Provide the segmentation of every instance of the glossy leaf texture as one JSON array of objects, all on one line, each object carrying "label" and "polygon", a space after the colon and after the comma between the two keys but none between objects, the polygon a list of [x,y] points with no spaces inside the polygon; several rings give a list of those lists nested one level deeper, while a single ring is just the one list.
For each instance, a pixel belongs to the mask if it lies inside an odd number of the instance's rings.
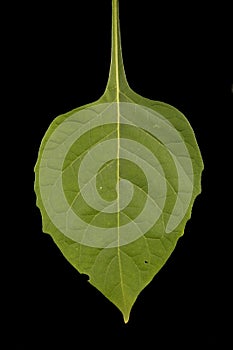
[{"label": "glossy leaf texture", "polygon": [[190,217],[194,200],[201,190],[201,175],[203,168],[203,163],[193,130],[184,115],[175,108],[165,103],[150,100],[139,95],[130,89],[125,76],[121,48],[118,0],[112,0],[112,52],[109,79],[103,96],[97,101],[73,110],[56,118],[51,124],[42,141],[35,169],[35,189],[37,197],[37,205],[41,212],[44,232],[49,233],[68,261],[81,273],[87,274],[90,282],[121,310],[125,322],[128,322],[131,309],[137,297],[165,263],[174,249],[178,239],[183,235],[186,222]]}]

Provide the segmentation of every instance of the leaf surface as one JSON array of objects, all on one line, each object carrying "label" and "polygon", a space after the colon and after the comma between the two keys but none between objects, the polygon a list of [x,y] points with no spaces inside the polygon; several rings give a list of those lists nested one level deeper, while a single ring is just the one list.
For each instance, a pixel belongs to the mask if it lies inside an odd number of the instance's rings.
[{"label": "leaf surface", "polygon": [[49,233],[66,258],[79,272],[89,275],[89,282],[100,291],[121,310],[126,323],[129,319],[130,311],[138,295],[152,279],[164,264],[174,249],[178,239],[183,235],[186,222],[191,217],[191,210],[195,197],[201,192],[201,175],[203,164],[200,152],[192,129],[184,115],[175,108],[165,103],[149,100],[131,90],[126,79],[122,58],[119,23],[118,0],[112,0],[112,52],[109,79],[103,96],[97,101],[81,107],[58,117],[52,122],[42,141],[35,169],[35,189],[37,196],[37,204],[41,212],[44,232]]}]

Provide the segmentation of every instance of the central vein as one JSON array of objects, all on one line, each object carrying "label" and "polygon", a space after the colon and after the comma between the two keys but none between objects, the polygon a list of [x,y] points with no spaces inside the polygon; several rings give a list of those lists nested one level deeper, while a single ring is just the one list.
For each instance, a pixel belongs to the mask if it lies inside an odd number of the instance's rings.
[{"label": "central vein", "polygon": [[116,158],[117,164],[116,164],[117,196],[118,194],[117,201],[117,233],[118,241],[117,250],[119,270],[121,290],[124,303],[126,306],[125,300],[125,296],[123,284],[122,262],[121,261],[120,238],[120,88],[119,73],[120,75],[119,68],[119,57],[120,49],[119,44],[120,46],[119,39],[119,25],[118,4],[118,0],[113,0],[113,51],[115,67],[115,78],[116,88],[117,118],[117,149]]},{"label": "central vein", "polygon": [[120,202],[119,198],[120,194],[119,190],[120,190],[120,159],[120,99],[119,72],[119,65],[118,54],[119,50],[118,43],[118,24],[117,1],[115,1],[114,4],[114,14],[113,19],[114,17],[114,41],[115,69],[116,93],[117,113],[117,152],[116,156],[117,162],[117,187],[118,199],[117,204],[118,216],[117,214],[118,222],[117,221],[118,229],[118,242],[119,240],[119,236],[120,212],[119,214],[120,208]]}]

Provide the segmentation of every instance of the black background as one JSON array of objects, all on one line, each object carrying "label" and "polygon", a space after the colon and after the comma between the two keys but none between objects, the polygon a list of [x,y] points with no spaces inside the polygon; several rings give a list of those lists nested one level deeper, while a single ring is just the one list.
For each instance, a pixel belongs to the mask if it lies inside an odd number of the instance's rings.
[{"label": "black background", "polygon": [[172,104],[185,114],[194,129],[205,165],[202,181],[203,192],[195,201],[191,219],[187,224],[184,236],[180,239],[174,252],[166,264],[139,296],[132,310],[129,323],[125,326],[121,313],[98,291],[87,282],[86,276],[81,275],[67,262],[49,236],[42,233],[40,212],[36,206],[33,188],[34,176],[33,170],[41,140],[49,125],[56,116],[98,99],[104,91],[107,82],[110,59],[111,21],[111,1],[93,1],[77,2],[74,7],[62,2],[51,8],[39,3],[19,10],[28,14],[20,17],[12,32],[12,51],[17,57],[12,65],[14,83],[8,87],[18,104],[15,110],[15,131],[19,137],[17,146],[24,157],[15,157],[24,184],[19,191],[17,204],[18,220],[10,225],[15,225],[13,242],[8,241],[8,247],[14,250],[7,274],[10,300],[7,304],[7,319],[3,319],[9,331],[8,344],[17,345],[19,349],[52,348],[59,346],[65,349],[96,346],[108,349],[116,345],[124,347],[142,343],[143,348],[161,346],[165,349],[178,346],[188,349],[201,346],[210,349],[227,341],[228,334],[227,327],[231,304],[228,299],[230,275],[226,273],[230,260],[227,250],[231,228],[223,228],[226,219],[224,194],[229,191],[225,177],[229,171],[222,158],[224,153],[228,162],[226,138],[227,129],[232,116],[232,67],[230,10],[221,5],[205,8],[195,3],[184,5],[165,3],[152,7],[153,1],[120,0],[120,10],[123,56],[128,82],[132,89],[143,96]]}]

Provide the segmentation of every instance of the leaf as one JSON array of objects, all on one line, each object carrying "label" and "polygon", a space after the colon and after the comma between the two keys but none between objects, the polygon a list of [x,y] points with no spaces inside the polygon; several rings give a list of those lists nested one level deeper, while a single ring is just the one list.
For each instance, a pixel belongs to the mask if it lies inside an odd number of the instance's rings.
[{"label": "leaf", "polygon": [[44,232],[49,233],[66,258],[79,272],[89,275],[89,282],[100,291],[121,310],[125,322],[129,320],[130,311],[137,297],[165,263],[174,249],[178,239],[183,235],[186,222],[190,218],[192,205],[201,188],[201,174],[203,165],[199,149],[192,129],[183,114],[168,104],[144,98],[130,89],[126,79],[122,58],[117,0],[112,0],[112,52],[109,79],[103,96],[97,101],[81,107],[58,117],[52,122],[42,141],[35,169],[35,189],[37,196],[37,204],[41,212]]}]

